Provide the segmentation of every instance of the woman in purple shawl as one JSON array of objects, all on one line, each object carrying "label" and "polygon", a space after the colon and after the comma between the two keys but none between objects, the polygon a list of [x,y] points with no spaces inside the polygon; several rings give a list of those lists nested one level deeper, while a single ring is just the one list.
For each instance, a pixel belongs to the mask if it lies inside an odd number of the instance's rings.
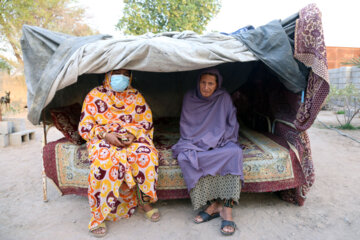
[{"label": "woman in purple shawl", "polygon": [[180,122],[180,128],[181,138],[172,148],[174,157],[177,158],[189,191],[194,209],[198,209],[206,204],[205,210],[200,212],[194,219],[195,223],[200,223],[205,222],[220,216],[223,218],[221,228],[221,232],[225,235],[232,235],[235,230],[235,224],[232,220],[232,211],[233,203],[238,201],[240,197],[241,183],[243,179],[242,160],[242,151],[238,143],[238,135],[239,125],[236,118],[236,109],[233,104],[230,96],[225,90],[221,88],[223,79],[218,70],[214,69],[207,69],[200,74],[196,89],[186,93],[183,100],[182,112]]}]

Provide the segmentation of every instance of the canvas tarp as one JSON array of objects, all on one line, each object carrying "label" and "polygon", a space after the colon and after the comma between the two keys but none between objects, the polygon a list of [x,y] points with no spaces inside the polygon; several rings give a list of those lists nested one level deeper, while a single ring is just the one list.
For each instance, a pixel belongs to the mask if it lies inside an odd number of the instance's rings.
[{"label": "canvas tarp", "polygon": [[[23,26],[22,44],[25,66],[25,75],[29,92],[28,96],[29,120],[35,124],[39,122],[41,111],[52,99],[57,91],[76,82],[79,76],[86,73],[104,73],[113,69],[124,68],[136,70],[155,72],[173,72],[193,70],[212,66],[227,62],[241,62],[258,60],[241,42],[230,36],[214,33],[200,36],[192,32],[150,34],[120,39],[108,39],[104,36],[82,37],[71,37],[30,26]],[[42,58],[44,62],[39,63]]]},{"label": "canvas tarp", "polygon": [[304,90],[307,84],[306,79],[307,71],[301,71],[299,65],[302,66],[302,64],[296,61],[293,56],[292,46],[286,33],[280,21],[275,20],[254,30],[249,31],[234,35],[233,36],[237,38],[245,44],[254,54],[257,57],[276,73],[285,87],[291,91],[296,93]]},{"label": "canvas tarp", "polygon": [[[104,73],[114,69],[124,68],[134,70],[152,72],[179,72],[200,69],[226,63],[255,61],[260,59],[273,70],[288,89],[294,92],[298,92],[304,89],[306,85],[306,78],[300,71],[292,55],[292,49],[287,33],[282,27],[280,21],[276,21],[256,29],[243,32],[236,36],[213,33],[201,35],[189,31],[181,32],[175,32],[126,37],[119,39],[115,39],[105,35],[100,35],[85,37],[75,37],[50,31],[36,27],[24,26],[21,42],[24,57],[26,82],[28,87],[28,104],[29,110],[28,119],[34,124],[38,124],[42,110],[51,102],[57,91],[77,82],[79,76],[89,73]],[[259,37],[260,30],[262,38],[250,45],[249,42]]]}]

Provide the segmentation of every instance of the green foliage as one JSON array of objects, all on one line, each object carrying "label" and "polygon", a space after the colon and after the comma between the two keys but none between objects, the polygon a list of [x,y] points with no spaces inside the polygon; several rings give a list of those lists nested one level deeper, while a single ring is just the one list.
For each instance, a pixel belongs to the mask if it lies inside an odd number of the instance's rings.
[{"label": "green foliage", "polygon": [[331,100],[332,101],[340,102],[340,105],[343,106],[342,112],[344,112],[343,117],[343,121],[340,121],[340,120],[336,114],[336,116],[338,123],[339,121],[340,127],[344,126],[347,127],[351,126],[351,122],[356,115],[360,112],[360,90],[355,87],[352,83],[347,83],[343,89],[338,89],[336,86],[332,85],[330,87],[330,92],[327,101],[328,104]]},{"label": "green foliage", "polygon": [[343,65],[349,65],[356,66],[360,68],[360,55],[359,57],[355,57],[348,60],[348,61],[340,63]]},{"label": "green foliage", "polygon": [[346,124],[338,126],[336,128],[344,130],[356,130],[360,129],[360,127],[356,127],[352,125],[349,123],[350,124]]},{"label": "green foliage", "polygon": [[8,63],[1,59],[0,60],[0,71],[7,71],[5,72],[10,73],[11,69],[11,67]]},{"label": "green foliage", "polygon": [[83,24],[84,14],[84,9],[72,6],[75,0],[0,0],[0,41],[1,45],[6,46],[6,49],[0,49],[0,58],[8,64],[15,67],[19,67],[23,64],[20,44],[21,30],[24,24],[37,26],[60,32],[76,35],[87,35],[93,33],[89,26]]},{"label": "green foliage", "polygon": [[155,33],[171,31],[178,31],[191,30],[198,33],[202,33],[209,21],[219,12],[221,5],[219,0],[124,0],[125,5],[123,13],[124,14],[116,26],[120,30],[124,30],[124,34],[131,34],[138,35],[150,32]]}]

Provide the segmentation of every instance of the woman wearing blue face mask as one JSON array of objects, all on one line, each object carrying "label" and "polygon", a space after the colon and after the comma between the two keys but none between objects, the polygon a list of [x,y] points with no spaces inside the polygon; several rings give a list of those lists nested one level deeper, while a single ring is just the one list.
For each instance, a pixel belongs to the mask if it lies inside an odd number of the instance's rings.
[{"label": "woman wearing blue face mask", "polygon": [[104,236],[106,232],[105,220],[115,221],[121,218],[127,218],[131,216],[138,205],[143,209],[147,218],[151,221],[157,221],[161,218],[158,209],[152,208],[150,204],[157,201],[155,186],[157,179],[158,154],[153,142],[153,133],[152,112],[139,91],[131,87],[131,71],[124,69],[119,69],[107,73],[103,85],[92,90],[86,97],[83,105],[79,127],[79,133],[87,142],[89,158],[92,163],[90,167],[88,197],[92,216],[89,225],[89,229],[92,234],[98,237]]},{"label": "woman wearing blue face mask", "polygon": [[121,92],[128,88],[130,81],[130,72],[127,70],[122,69],[118,70],[115,70],[111,72],[110,85],[112,89],[113,90],[117,92]]}]

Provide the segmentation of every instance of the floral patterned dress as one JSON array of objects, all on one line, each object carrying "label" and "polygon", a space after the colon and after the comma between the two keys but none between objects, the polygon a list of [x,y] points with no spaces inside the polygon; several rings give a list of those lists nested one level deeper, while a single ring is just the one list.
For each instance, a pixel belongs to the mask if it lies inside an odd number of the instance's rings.
[{"label": "floral patterned dress", "polygon": [[[140,192],[149,202],[157,202],[157,197],[155,187],[157,179],[158,153],[152,141],[153,133],[152,113],[144,98],[136,89],[130,88],[122,92],[116,92],[111,89],[110,84],[110,75],[106,75],[103,85],[92,90],[86,97],[83,104],[79,128],[79,133],[87,142],[87,146],[89,158],[92,163],[89,176],[89,182],[88,197],[92,216],[89,225],[89,229],[95,228],[105,220],[110,220],[115,221],[121,218],[128,218],[133,214],[138,203],[136,192]],[[135,136],[133,143],[128,147],[121,148],[109,144],[100,137],[102,132],[109,132],[124,133],[129,132]]]}]

